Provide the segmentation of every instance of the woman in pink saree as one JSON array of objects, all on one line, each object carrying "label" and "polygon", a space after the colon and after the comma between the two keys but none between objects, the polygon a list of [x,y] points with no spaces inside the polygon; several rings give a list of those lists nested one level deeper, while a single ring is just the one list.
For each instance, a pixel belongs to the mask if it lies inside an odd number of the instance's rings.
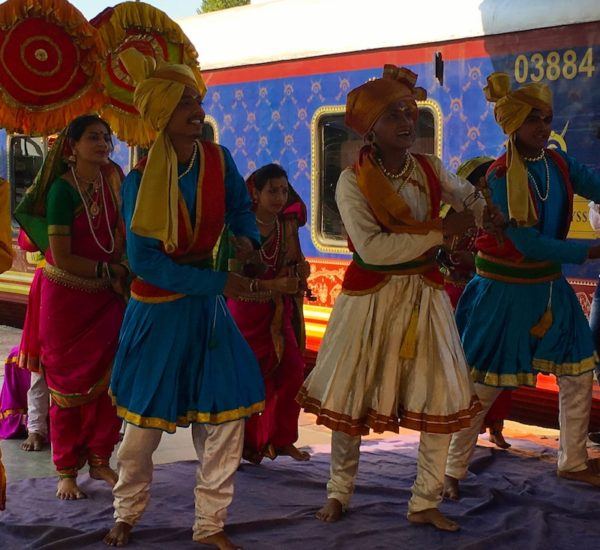
[{"label": "woman in pink saree", "polygon": [[93,114],[76,118],[61,136],[48,157],[34,185],[17,209],[15,216],[30,238],[45,254],[46,262],[40,282],[39,327],[40,364],[51,396],[50,415],[50,435],[53,459],[59,475],[57,497],[68,500],[86,497],[76,484],[77,471],[87,462],[90,467],[90,477],[104,480],[113,486],[118,476],[109,466],[109,460],[119,436],[120,423],[107,391],[111,368],[124,311],[124,281],[129,271],[120,261],[123,255],[123,233],[118,200],[122,173],[109,159],[112,146],[110,128],[106,122]]},{"label": "woman in pink saree", "polygon": [[[298,420],[300,408],[295,399],[304,377],[305,364],[302,355],[304,344],[304,320],[302,310],[303,293],[288,294],[271,290],[254,294],[240,300],[228,299],[227,303],[233,318],[258,360],[265,384],[265,409],[262,415],[255,415],[246,421],[243,458],[258,465],[265,456],[272,459],[279,455],[287,455],[299,461],[309,460],[309,454],[296,448],[294,444],[298,438]],[[309,266],[301,252],[297,229],[306,223],[306,209],[300,198],[289,185],[286,172],[277,164],[269,164],[256,171],[247,181],[261,235],[260,263],[264,273],[256,274],[260,279],[272,279],[276,289],[277,281],[298,276],[300,287],[306,288],[306,278],[309,273]]]}]

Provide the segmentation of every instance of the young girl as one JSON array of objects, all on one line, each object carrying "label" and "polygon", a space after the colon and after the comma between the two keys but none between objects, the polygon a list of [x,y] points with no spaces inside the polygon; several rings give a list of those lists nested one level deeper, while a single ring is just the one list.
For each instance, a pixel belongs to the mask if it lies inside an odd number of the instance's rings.
[{"label": "young girl", "polygon": [[229,298],[228,306],[238,326],[258,359],[264,380],[266,393],[265,410],[261,416],[254,416],[246,422],[243,458],[257,464],[266,456],[273,459],[278,455],[287,455],[299,461],[309,460],[309,454],[296,448],[294,444],[298,437],[298,420],[300,408],[294,399],[302,383],[305,366],[302,355],[304,344],[304,324],[302,308],[302,293],[284,293],[282,286],[290,277],[298,277],[303,287],[310,270],[299,246],[298,228],[306,222],[306,207],[289,184],[286,172],[278,164],[267,164],[251,175],[247,182],[252,199],[262,243],[259,252],[261,268],[265,271],[258,276],[264,281],[269,280],[273,289],[237,300]]}]

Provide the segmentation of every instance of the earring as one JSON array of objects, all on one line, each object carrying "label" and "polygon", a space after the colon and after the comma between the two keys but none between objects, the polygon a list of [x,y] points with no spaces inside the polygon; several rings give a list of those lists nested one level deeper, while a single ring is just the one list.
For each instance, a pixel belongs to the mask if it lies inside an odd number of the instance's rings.
[{"label": "earring", "polygon": [[76,158],[75,154],[71,154],[71,155],[66,158],[68,164],[76,164]]}]

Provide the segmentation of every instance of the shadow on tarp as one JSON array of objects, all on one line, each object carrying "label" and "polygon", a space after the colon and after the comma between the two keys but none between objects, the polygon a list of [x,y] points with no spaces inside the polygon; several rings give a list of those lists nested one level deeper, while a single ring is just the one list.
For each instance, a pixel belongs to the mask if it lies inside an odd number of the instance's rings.
[{"label": "shadow on tarp", "polygon": [[[236,479],[236,493],[229,515],[227,533],[247,550],[258,549],[395,549],[399,548],[493,550],[500,548],[521,549],[584,549],[600,547],[600,491],[582,484],[558,480],[555,474],[555,454],[552,450],[521,440],[514,440],[514,450],[506,452],[485,448],[477,448],[468,479],[462,484],[463,498],[459,503],[444,502],[441,509],[462,524],[462,530],[457,533],[441,533],[429,527],[412,527],[404,518],[414,476],[418,436],[404,436],[393,440],[364,442],[356,491],[350,512],[337,524],[323,524],[313,517],[324,500],[330,458],[324,446],[314,447],[312,461],[299,464],[286,457],[258,466],[242,464]],[[8,484],[8,510],[0,514],[0,549],[38,548],[51,549],[106,548],[100,541],[112,523],[112,500],[109,488],[83,475],[80,484],[89,496],[87,500],[66,502],[55,499],[55,478],[30,479]],[[151,502],[144,516],[134,531],[130,548],[148,549],[200,548],[191,538],[194,515],[193,494],[196,463],[189,461],[156,466]]]}]

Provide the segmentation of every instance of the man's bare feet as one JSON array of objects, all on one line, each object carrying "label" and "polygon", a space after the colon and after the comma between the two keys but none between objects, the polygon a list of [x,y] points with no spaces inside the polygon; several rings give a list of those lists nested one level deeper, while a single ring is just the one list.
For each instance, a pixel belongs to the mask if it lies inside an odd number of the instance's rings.
[{"label": "man's bare feet", "polygon": [[584,470],[576,472],[557,471],[557,476],[561,478],[575,481],[579,481],[587,483],[592,485],[596,487],[600,487],[600,476],[589,467]]},{"label": "man's bare feet", "polygon": [[98,466],[90,466],[89,470],[89,474],[92,479],[101,480],[106,481],[113,488],[118,480],[117,473],[108,466],[104,465],[100,465]]},{"label": "man's bare feet", "polygon": [[283,447],[277,448],[277,454],[283,456],[289,456],[297,461],[309,461],[311,457],[309,453],[305,451],[302,451],[292,444]]},{"label": "man's bare feet", "polygon": [[457,531],[461,528],[457,523],[449,519],[445,516],[436,508],[432,508],[421,511],[407,514],[408,521],[414,524],[428,524],[432,525],[438,529],[444,531],[448,531],[452,532]]},{"label": "man's bare feet", "polygon": [[453,500],[459,500],[460,496],[459,487],[459,480],[451,476],[445,475],[444,479],[444,483],[443,496],[448,499]]},{"label": "man's bare feet", "polygon": [[241,550],[242,547],[232,542],[227,536],[223,530],[219,532],[209,536],[196,539],[193,539],[197,542],[204,545],[210,545],[219,549],[220,550]]},{"label": "man's bare feet", "polygon": [[26,451],[41,451],[43,448],[46,441],[43,436],[32,431],[21,445],[21,450]]},{"label": "man's bare feet", "polygon": [[113,527],[109,532],[104,538],[103,540],[106,545],[119,547],[127,545],[129,541],[132,528],[132,525],[121,521],[117,521]]},{"label": "man's bare feet", "polygon": [[505,450],[511,447],[511,444],[505,440],[501,429],[499,430],[494,428],[490,428],[489,433],[489,441],[494,444],[501,449]]},{"label": "man's bare feet", "polygon": [[334,498],[328,498],[324,506],[318,511],[316,515],[317,519],[327,523],[332,523],[338,521],[342,516],[344,512],[343,506],[341,502]]},{"label": "man's bare feet", "polygon": [[60,478],[58,482],[56,495],[58,499],[65,500],[73,500],[84,499],[88,496],[80,490],[76,482],[76,478],[67,477],[65,478]]},{"label": "man's bare feet", "polygon": [[262,461],[263,457],[262,453],[249,448],[244,448],[242,455],[243,459],[255,465],[259,465]]}]

